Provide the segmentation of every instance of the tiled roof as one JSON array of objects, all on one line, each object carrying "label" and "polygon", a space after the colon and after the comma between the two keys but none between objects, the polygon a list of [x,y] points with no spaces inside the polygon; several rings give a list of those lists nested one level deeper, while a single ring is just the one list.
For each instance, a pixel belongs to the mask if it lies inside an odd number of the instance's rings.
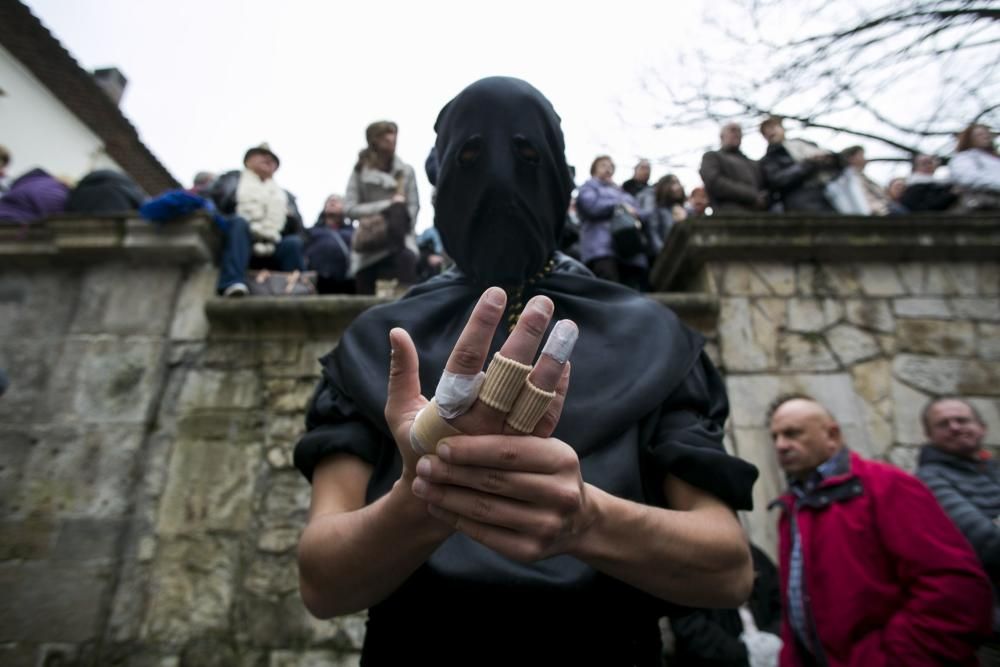
[{"label": "tiled roof", "polygon": [[103,141],[108,155],[149,194],[157,194],[165,190],[179,187],[179,183],[141,141],[135,128],[93,79],[27,7],[17,0],[0,0],[0,43],[75,115]]}]

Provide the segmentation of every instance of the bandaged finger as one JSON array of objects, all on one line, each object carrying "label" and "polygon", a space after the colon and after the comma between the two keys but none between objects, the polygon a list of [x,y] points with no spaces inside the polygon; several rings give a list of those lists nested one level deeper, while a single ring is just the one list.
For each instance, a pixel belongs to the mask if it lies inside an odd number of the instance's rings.
[{"label": "bandaged finger", "polygon": [[450,436],[460,435],[463,433],[451,425],[440,415],[435,399],[432,399],[417,415],[410,429],[410,445],[420,455],[434,454],[438,443],[443,439]]},{"label": "bandaged finger", "polygon": [[556,391],[544,391],[533,384],[530,380],[526,379],[521,391],[506,418],[507,425],[522,433],[532,433],[538,422],[546,412],[549,406],[556,395]]},{"label": "bandaged finger", "polygon": [[516,400],[532,367],[496,353],[491,361],[486,373],[485,379],[479,393],[479,400],[491,407],[503,413],[508,413]]},{"label": "bandaged finger", "polygon": [[579,336],[579,331],[575,323],[567,319],[557,321],[544,345],[541,355],[549,357],[561,365],[566,363],[570,356]]},{"label": "bandaged finger", "polygon": [[466,413],[476,401],[486,376],[482,371],[476,374],[457,374],[445,370],[442,374],[435,392],[435,398],[438,414],[445,419],[453,419]]}]

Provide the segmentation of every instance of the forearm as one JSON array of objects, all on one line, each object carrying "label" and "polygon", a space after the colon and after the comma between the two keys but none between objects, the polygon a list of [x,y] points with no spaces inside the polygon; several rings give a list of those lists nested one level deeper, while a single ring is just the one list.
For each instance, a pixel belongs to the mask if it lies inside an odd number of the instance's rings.
[{"label": "forearm", "polygon": [[411,495],[409,480],[395,483],[391,491],[376,502],[355,511],[320,515],[311,520],[300,540],[298,556],[301,592],[305,605],[314,616],[325,618],[363,610],[384,599],[410,576],[450,534],[450,529],[427,515],[425,503]]},{"label": "forearm", "polygon": [[587,484],[588,502],[592,504],[592,520],[573,554],[595,568],[642,590],[674,603],[704,607],[736,607],[747,599],[751,591],[753,574],[748,544],[733,513],[722,504],[699,507],[690,511],[677,511],[648,506],[619,498]]},{"label": "forearm", "polygon": [[371,202],[357,203],[353,203],[349,206],[345,205],[345,211],[347,216],[354,219],[383,212],[386,209],[392,204],[392,199],[386,199]]}]

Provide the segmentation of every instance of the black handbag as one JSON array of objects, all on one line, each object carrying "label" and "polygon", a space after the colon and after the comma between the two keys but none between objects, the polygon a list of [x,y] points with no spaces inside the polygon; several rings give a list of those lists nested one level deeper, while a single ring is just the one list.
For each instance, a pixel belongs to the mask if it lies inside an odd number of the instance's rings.
[{"label": "black handbag", "polygon": [[641,221],[631,214],[623,206],[617,206],[610,220],[610,230],[613,247],[617,256],[621,258],[627,258],[642,252],[646,246]]}]

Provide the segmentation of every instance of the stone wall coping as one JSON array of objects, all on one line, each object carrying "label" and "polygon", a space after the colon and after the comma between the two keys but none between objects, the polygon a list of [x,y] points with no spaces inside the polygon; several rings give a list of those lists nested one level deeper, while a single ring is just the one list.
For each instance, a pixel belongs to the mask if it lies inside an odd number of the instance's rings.
[{"label": "stone wall coping", "polygon": [[0,256],[5,265],[44,263],[48,261],[94,263],[120,259],[150,263],[185,264],[213,262],[218,241],[218,233],[212,220],[208,215],[200,213],[178,220],[162,224],[153,223],[132,213],[96,217],[89,214],[64,214],[24,226],[5,224],[0,225]]},{"label": "stone wall coping", "polygon": [[895,217],[762,215],[750,216],[713,216],[689,220],[673,226],[664,249],[654,264],[650,281],[657,290],[677,289],[680,279],[691,277],[707,262],[719,261],[800,262],[884,261],[891,262],[922,260],[949,261],[995,261],[1000,255],[1000,215],[930,215],[893,216]]},{"label": "stone wall coping", "polygon": [[[300,297],[269,297],[257,296],[237,298],[214,297],[205,302],[205,312],[210,325],[210,338],[295,338],[310,337],[329,338],[332,333],[340,332],[362,312],[373,306],[390,302],[391,298],[345,295],[323,295]],[[682,320],[702,331],[713,331],[719,308],[719,299],[714,295],[695,293],[651,293],[646,296],[674,310]]]}]

